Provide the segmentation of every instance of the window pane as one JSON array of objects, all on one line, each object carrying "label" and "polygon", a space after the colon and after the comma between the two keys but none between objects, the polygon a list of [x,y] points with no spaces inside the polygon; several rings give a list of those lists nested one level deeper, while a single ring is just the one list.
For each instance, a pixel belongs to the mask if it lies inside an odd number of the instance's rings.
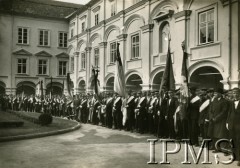
[{"label": "window pane", "polygon": [[206,22],[206,13],[202,13],[201,15],[200,13],[200,23],[205,22]]},{"label": "window pane", "polygon": [[208,28],[208,42],[213,42],[214,40],[214,25],[212,24],[213,25],[209,25]]},{"label": "window pane", "polygon": [[201,28],[200,31],[200,43],[206,43],[206,28]]},{"label": "window pane", "polygon": [[21,65],[18,65],[18,73],[21,73]]}]

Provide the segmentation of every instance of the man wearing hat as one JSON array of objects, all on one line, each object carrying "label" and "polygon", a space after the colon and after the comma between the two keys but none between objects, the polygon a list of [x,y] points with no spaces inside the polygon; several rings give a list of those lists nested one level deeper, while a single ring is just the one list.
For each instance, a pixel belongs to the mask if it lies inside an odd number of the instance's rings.
[{"label": "man wearing hat", "polygon": [[129,129],[132,133],[133,132],[135,123],[135,117],[134,113],[135,105],[135,97],[132,95],[132,91],[130,89],[128,92],[127,105],[126,104],[127,113],[126,128],[129,132]]},{"label": "man wearing hat", "polygon": [[112,111],[113,115],[113,128],[121,130],[122,128],[122,120],[123,116],[121,108],[122,108],[122,100],[120,95],[116,92],[115,93],[113,107],[113,113]]},{"label": "man wearing hat", "polygon": [[108,92],[107,94],[106,103],[106,125],[108,128],[112,128],[113,117],[112,115],[113,103],[113,99],[112,94]]},{"label": "man wearing hat", "polygon": [[201,101],[200,100],[199,93],[200,95],[200,90],[194,87],[193,87],[190,89],[191,93],[190,102],[189,104],[188,113],[189,127],[188,125],[189,130],[189,134],[190,138],[192,144],[196,146],[199,146],[198,138],[199,132],[198,122],[199,118],[199,109]]},{"label": "man wearing hat", "polygon": [[231,101],[230,107],[230,111],[228,116],[226,126],[230,133],[230,138],[232,138],[233,139],[234,147],[233,151],[236,157],[237,162],[238,161],[237,165],[240,166],[240,130],[240,106],[239,102],[240,98],[240,91],[238,88],[234,88],[233,90],[232,88],[232,95],[233,101]]},{"label": "man wearing hat", "polygon": [[137,123],[136,126],[137,132],[142,133],[140,134],[144,133],[144,122],[146,114],[146,110],[147,102],[146,96],[144,95],[140,92],[139,91],[138,96],[140,96],[140,99],[138,101],[136,109],[135,108],[136,118]]},{"label": "man wearing hat", "polygon": [[[215,145],[214,145],[217,140],[223,138],[228,138],[228,132],[226,128],[226,121],[228,114],[228,102],[224,99],[222,95],[223,93],[223,89],[219,88],[214,90],[214,94],[215,100],[213,101],[209,110],[209,115],[208,120],[209,118],[209,124],[208,135],[213,141],[213,147],[215,147]],[[214,153],[218,152],[216,149],[212,152]]]}]

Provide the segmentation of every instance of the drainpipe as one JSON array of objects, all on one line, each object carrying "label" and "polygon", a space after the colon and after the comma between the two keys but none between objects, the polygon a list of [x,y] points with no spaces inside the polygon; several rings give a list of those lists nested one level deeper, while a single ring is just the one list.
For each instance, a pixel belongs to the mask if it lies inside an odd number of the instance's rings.
[{"label": "drainpipe", "polygon": [[229,81],[231,77],[231,72],[232,68],[231,64],[232,60],[232,36],[231,38],[232,32],[232,0],[229,0],[229,39],[228,37],[229,41],[229,62],[228,75],[228,79],[227,79],[229,86],[230,89],[231,87]]}]

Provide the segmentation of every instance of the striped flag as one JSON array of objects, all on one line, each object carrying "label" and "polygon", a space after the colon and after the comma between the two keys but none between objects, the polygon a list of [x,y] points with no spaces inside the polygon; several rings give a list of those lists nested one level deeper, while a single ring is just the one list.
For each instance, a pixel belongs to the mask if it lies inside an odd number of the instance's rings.
[{"label": "striped flag", "polygon": [[167,56],[166,60],[166,64],[163,76],[161,81],[160,88],[160,92],[161,94],[162,90],[167,91],[171,90],[175,90],[175,81],[173,73],[172,60],[170,50],[170,41],[169,39],[168,48]]},{"label": "striped flag", "polygon": [[120,54],[119,47],[119,45],[121,44],[117,43],[117,52],[115,56],[116,56],[115,60],[116,64],[115,76],[114,81],[114,91],[118,93],[120,96],[125,97],[125,77],[124,70]]}]

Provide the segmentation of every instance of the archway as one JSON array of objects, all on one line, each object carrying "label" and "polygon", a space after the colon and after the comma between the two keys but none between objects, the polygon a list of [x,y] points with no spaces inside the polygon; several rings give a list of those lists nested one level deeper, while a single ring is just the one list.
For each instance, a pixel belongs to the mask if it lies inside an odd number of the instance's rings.
[{"label": "archway", "polygon": [[5,94],[6,90],[5,91],[6,86],[4,82],[0,81],[0,95],[3,94]]},{"label": "archway", "polygon": [[113,91],[114,89],[114,77],[111,77],[107,80],[106,85],[106,91]]},{"label": "archway", "polygon": [[25,81],[18,83],[16,87],[17,88],[16,91],[17,96],[18,94],[22,94],[24,91],[24,94],[28,96],[31,95],[35,95],[35,91],[36,85],[32,82],[28,81]]},{"label": "archway", "polygon": [[223,88],[223,84],[219,81],[223,80],[223,78],[221,74],[216,68],[209,66],[205,66],[197,69],[193,72],[190,78],[190,85],[193,85],[198,87],[213,88]]},{"label": "archway", "polygon": [[126,89],[128,90],[132,89],[130,90],[136,91],[140,91],[142,88],[141,84],[143,83],[141,77],[137,74],[133,74],[129,76],[126,81]]},{"label": "archway", "polygon": [[52,87],[52,95],[62,95],[63,91],[63,84],[58,82],[52,82],[52,85],[51,83],[47,84],[46,89],[46,94],[49,95]]},{"label": "archway", "polygon": [[85,92],[86,90],[86,82],[83,80],[82,79],[79,83],[78,88],[80,92]]},{"label": "archway", "polygon": [[161,71],[157,73],[154,77],[152,83],[152,90],[156,90],[155,91],[160,89],[160,86],[162,78],[164,71]]}]

